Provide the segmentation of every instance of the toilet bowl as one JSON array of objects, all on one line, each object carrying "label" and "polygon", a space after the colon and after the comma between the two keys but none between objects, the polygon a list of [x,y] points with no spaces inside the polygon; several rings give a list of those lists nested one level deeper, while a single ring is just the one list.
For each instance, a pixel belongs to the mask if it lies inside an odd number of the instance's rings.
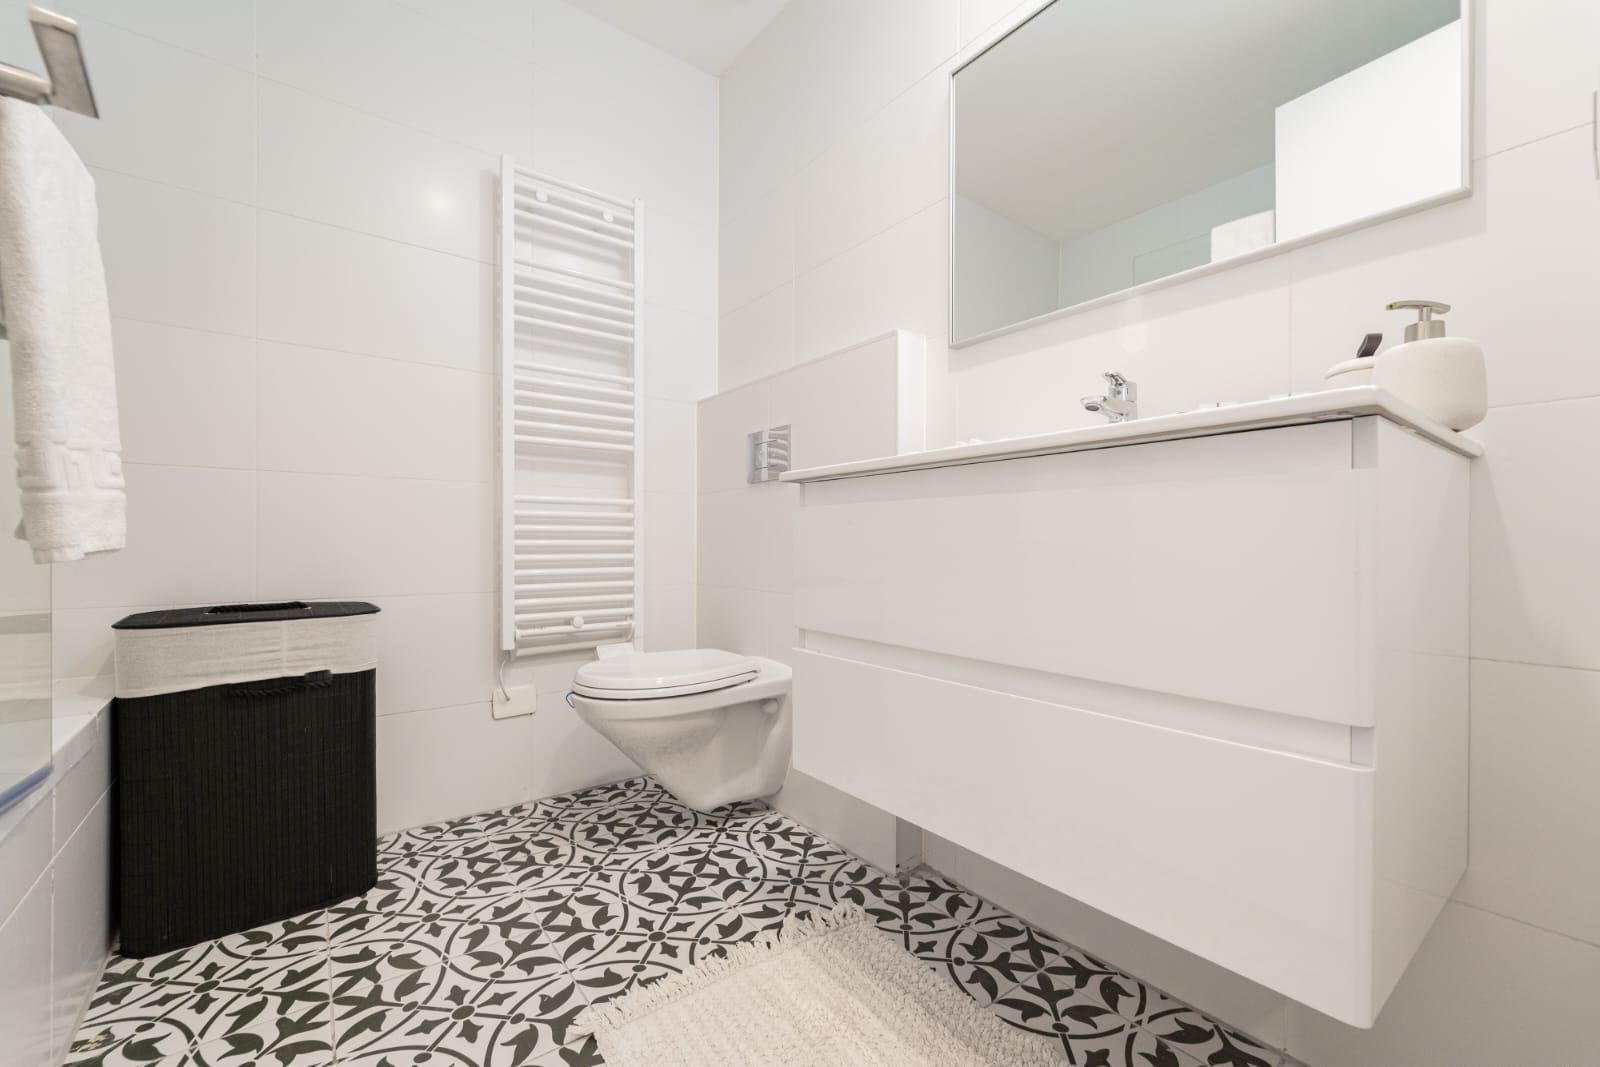
[{"label": "toilet bowl", "polygon": [[791,741],[790,668],[778,662],[711,649],[613,655],[578,669],[570,699],[581,718],[685,804],[702,811],[775,793],[783,783],[789,765]]}]

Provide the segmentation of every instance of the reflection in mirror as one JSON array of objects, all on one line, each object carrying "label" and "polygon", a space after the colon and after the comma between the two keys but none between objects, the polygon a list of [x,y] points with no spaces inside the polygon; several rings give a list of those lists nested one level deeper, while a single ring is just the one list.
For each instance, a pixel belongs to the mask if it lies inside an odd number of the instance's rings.
[{"label": "reflection in mirror", "polygon": [[[52,753],[51,682],[50,567],[34,563],[28,544],[11,536],[20,519],[20,497],[13,477],[0,475],[0,811],[7,807],[40,782],[49,769]],[[0,441],[14,442],[9,345],[0,339]]]},{"label": "reflection in mirror", "polygon": [[952,89],[952,338],[958,343],[1035,317],[1176,274],[1460,195],[1465,187],[1462,0],[1238,0],[1208,4],[1175,4],[1167,0],[1057,0],[954,74]]}]

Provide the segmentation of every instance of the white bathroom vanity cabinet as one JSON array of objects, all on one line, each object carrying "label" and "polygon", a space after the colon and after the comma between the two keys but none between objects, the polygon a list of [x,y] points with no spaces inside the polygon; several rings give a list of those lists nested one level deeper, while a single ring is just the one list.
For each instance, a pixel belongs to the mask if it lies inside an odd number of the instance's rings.
[{"label": "white bathroom vanity cabinet", "polygon": [[787,474],[804,487],[796,535],[795,767],[1033,879],[1345,1022],[1369,1027],[1465,869],[1467,851],[1469,466],[1480,448],[1369,386]]}]

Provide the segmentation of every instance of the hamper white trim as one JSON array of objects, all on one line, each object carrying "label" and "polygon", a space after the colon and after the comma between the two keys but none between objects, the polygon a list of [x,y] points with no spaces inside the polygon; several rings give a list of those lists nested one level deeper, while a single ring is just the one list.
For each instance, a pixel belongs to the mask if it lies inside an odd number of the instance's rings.
[{"label": "hamper white trim", "polygon": [[339,675],[372,669],[378,665],[375,613],[349,616],[115,631],[116,697],[139,698],[229,684],[300,675],[325,670]]}]

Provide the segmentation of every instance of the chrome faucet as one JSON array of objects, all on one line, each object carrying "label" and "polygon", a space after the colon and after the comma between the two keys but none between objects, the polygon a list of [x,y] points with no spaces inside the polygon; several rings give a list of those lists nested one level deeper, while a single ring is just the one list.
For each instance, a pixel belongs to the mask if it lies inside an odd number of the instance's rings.
[{"label": "chrome faucet", "polygon": [[1086,411],[1101,413],[1112,423],[1138,418],[1137,385],[1120,373],[1113,371],[1103,375],[1108,384],[1108,395],[1083,397],[1081,402]]}]

